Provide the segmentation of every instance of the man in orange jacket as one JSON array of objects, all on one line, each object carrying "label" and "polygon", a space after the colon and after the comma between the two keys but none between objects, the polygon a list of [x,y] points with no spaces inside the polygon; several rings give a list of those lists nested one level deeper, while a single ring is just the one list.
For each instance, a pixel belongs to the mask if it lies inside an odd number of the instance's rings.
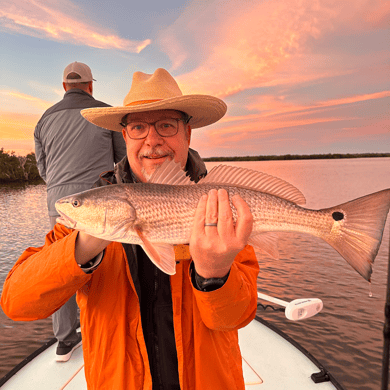
[{"label": "man in orange jacket", "polygon": [[[153,264],[140,246],[106,241],[65,227],[58,222],[46,238],[45,245],[40,248],[29,248],[24,252],[7,277],[1,299],[3,310],[11,319],[24,321],[44,318],[50,315],[76,292],[79,305],[86,378],[89,389],[97,390],[112,389],[179,390],[244,389],[242,366],[237,330],[250,322],[256,313],[258,264],[252,247],[246,245],[252,229],[252,217],[249,206],[237,195],[232,200],[238,214],[235,225],[227,193],[223,190],[211,190],[198,204],[189,246],[176,246],[176,274],[171,276],[162,272]],[[176,82],[165,69],[157,69],[153,75],[135,72],[132,85],[122,107],[86,109],[81,114],[91,123],[110,130],[122,132],[127,148],[127,156],[116,166],[114,171],[103,174],[96,186],[120,183],[146,182],[158,166],[168,159],[177,161],[193,180],[197,181],[207,173],[204,164],[196,152],[189,148],[192,129],[206,126],[219,120],[226,112],[226,103],[214,97],[205,95],[183,95]]]}]

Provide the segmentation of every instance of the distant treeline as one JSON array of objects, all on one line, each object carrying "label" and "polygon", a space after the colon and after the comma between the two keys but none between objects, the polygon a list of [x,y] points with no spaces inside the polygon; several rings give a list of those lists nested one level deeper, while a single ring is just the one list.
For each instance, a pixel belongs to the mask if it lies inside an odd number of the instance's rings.
[{"label": "distant treeline", "polygon": [[45,183],[40,176],[37,167],[36,159],[34,153],[31,153],[26,156],[16,156],[14,152],[10,153],[12,154],[5,153],[2,147],[0,150],[0,183],[25,182],[32,182],[36,183],[40,182]]},{"label": "distant treeline", "polygon": [[321,159],[334,159],[357,158],[363,158],[386,157],[390,157],[390,153],[363,153],[361,154],[323,154],[301,155],[272,155],[248,156],[226,157],[216,157],[204,158],[203,160],[208,162],[219,161],[251,161],[286,160],[298,160]]},{"label": "distant treeline", "polygon": [[[26,156],[16,156],[14,152],[10,154],[6,153],[1,147],[0,152],[0,183],[23,182],[44,182],[40,176],[37,167],[35,154],[31,153]],[[275,155],[267,156],[248,156],[226,157],[218,157],[204,158],[204,161],[212,162],[213,161],[254,161],[277,160],[297,160],[320,159],[332,159],[357,158],[390,157],[390,153],[365,153],[361,154],[325,154],[303,155],[285,155],[279,156]]]}]

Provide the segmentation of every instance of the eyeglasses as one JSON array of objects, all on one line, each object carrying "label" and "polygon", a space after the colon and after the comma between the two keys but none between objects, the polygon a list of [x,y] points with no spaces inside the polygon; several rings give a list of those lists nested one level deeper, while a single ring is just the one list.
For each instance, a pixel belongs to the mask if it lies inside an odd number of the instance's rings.
[{"label": "eyeglasses", "polygon": [[127,123],[120,122],[121,126],[125,127],[128,135],[131,139],[143,139],[147,137],[149,133],[151,125],[153,126],[158,134],[162,137],[170,137],[174,136],[178,133],[179,125],[180,120],[186,124],[191,117],[187,120],[176,118],[169,118],[156,121],[152,123],[135,121]]}]

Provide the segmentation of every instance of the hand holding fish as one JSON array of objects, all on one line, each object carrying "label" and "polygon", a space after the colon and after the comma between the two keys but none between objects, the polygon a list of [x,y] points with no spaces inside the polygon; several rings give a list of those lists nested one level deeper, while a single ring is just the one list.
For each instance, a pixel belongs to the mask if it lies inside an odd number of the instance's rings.
[{"label": "hand holding fish", "polygon": [[[232,201],[237,211],[237,221],[234,225],[232,212],[227,191],[223,189],[218,190],[214,189],[207,195],[201,197],[196,210],[193,228],[190,241],[190,251],[197,273],[204,278],[223,277],[228,273],[236,255],[244,248],[252,231],[253,223],[253,218],[250,209],[244,200],[238,195],[232,197]],[[205,225],[210,224],[217,223],[216,226]]]}]

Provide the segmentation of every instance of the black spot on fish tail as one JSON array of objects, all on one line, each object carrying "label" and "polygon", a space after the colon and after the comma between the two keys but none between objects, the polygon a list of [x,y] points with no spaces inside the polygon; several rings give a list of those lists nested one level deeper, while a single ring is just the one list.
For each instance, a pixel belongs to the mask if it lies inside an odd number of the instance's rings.
[{"label": "black spot on fish tail", "polygon": [[339,221],[344,219],[344,214],[342,212],[336,211],[337,212],[333,212],[332,215],[332,216],[335,221]]}]

